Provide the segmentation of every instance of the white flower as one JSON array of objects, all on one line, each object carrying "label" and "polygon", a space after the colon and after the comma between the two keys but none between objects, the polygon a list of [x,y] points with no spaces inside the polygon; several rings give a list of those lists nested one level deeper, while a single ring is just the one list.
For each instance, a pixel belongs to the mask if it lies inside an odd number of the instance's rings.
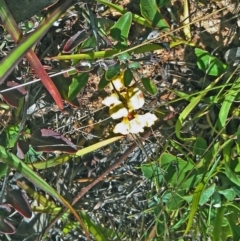
[{"label": "white flower", "polygon": [[129,127],[129,132],[133,134],[137,134],[141,132],[144,132],[143,126],[144,128],[144,126],[140,120],[139,122],[139,120],[135,118],[133,119],[129,122],[130,129]]},{"label": "white flower", "polygon": [[122,121],[116,125],[113,131],[115,133],[119,133],[125,135],[130,133],[135,134],[137,134],[144,131],[144,127],[148,127],[152,126],[157,119],[156,115],[155,114],[147,113],[143,115],[134,115],[135,118],[129,121],[128,117],[124,117]]},{"label": "white flower", "polygon": [[[118,92],[119,91],[123,88],[124,88],[124,79],[123,81],[124,72],[121,72],[116,78],[112,80],[110,84],[110,88],[114,90],[115,88]],[[113,87],[112,85],[114,85],[114,89]]]},{"label": "white flower", "polygon": [[128,118],[123,118],[123,121],[117,124],[113,130],[114,133],[119,133],[124,135],[129,134],[129,122]]},{"label": "white flower", "polygon": [[136,119],[140,122],[141,122],[144,127],[148,127],[152,126],[157,119],[156,115],[155,114],[147,113],[143,115],[135,115],[135,119]]},{"label": "white flower", "polygon": [[129,98],[128,101],[127,101],[130,112],[134,110],[141,109],[145,102],[144,96],[142,92],[139,88],[130,88],[128,91]]},{"label": "white flower", "polygon": [[111,94],[111,96],[105,98],[102,102],[103,104],[109,107],[113,105],[119,104],[122,102],[120,101],[119,100],[118,95],[116,93],[112,93],[114,94]]},{"label": "white flower", "polygon": [[119,103],[112,106],[110,106],[109,112],[110,116],[114,119],[118,119],[123,117],[127,117],[128,115],[128,111],[125,107],[122,102]]}]

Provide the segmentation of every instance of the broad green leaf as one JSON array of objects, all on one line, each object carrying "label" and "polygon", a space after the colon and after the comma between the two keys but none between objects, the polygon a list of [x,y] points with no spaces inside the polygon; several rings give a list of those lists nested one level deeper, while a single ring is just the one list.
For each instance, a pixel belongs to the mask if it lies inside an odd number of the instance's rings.
[{"label": "broad green leaf", "polygon": [[123,75],[124,82],[124,86],[127,86],[125,87],[129,86],[133,78],[133,76],[132,72],[128,67],[124,72],[124,77]]},{"label": "broad green leaf", "polygon": [[[172,155],[168,153],[163,153],[158,160],[159,162],[160,167],[163,169],[164,175],[164,179],[169,185],[176,186],[183,188],[181,185],[182,185],[183,181],[187,178],[186,176],[188,172],[193,170],[194,169],[194,165],[190,162],[184,160],[178,157]],[[185,188],[189,188],[191,187],[187,187]]]},{"label": "broad green leaf", "polygon": [[218,190],[218,192],[224,196],[228,201],[233,201],[235,199],[236,195],[235,191],[233,190],[235,189],[230,188],[228,189],[222,190]]},{"label": "broad green leaf", "polygon": [[166,205],[169,210],[174,210],[178,209],[182,206],[185,201],[178,193],[170,191],[166,192],[162,197],[162,201],[167,204]]},{"label": "broad green leaf", "polygon": [[224,73],[227,67],[227,65],[223,64],[219,59],[215,57],[210,55],[207,51],[197,48],[195,48],[195,53],[197,58],[197,62],[198,68],[207,74],[213,76],[219,76]]},{"label": "broad green leaf", "polygon": [[128,67],[130,69],[137,69],[141,67],[141,66],[139,62],[133,62],[129,64]]},{"label": "broad green leaf", "polygon": [[80,74],[76,74],[78,75],[72,78],[72,82],[69,87],[68,98],[71,100],[73,100],[84,86],[87,84],[89,76],[89,73],[78,73]]},{"label": "broad green leaf", "polygon": [[205,203],[209,201],[210,198],[213,194],[215,190],[216,186],[216,184],[214,184],[204,190],[201,195],[199,202],[199,206],[200,204],[201,206],[205,204]]},{"label": "broad green leaf", "polygon": [[118,57],[119,61],[123,61],[128,60],[132,57],[128,54],[130,53],[125,52],[125,53],[119,55]]},{"label": "broad green leaf", "polygon": [[165,30],[169,30],[169,26],[166,21],[163,17],[159,10],[155,0],[140,0],[140,8],[142,16],[147,20],[149,24],[150,24],[154,27],[158,27],[160,29]]},{"label": "broad green leaf", "polygon": [[193,151],[194,154],[197,155],[201,156],[206,150],[208,146],[207,147],[207,143],[205,139],[201,137],[197,137],[197,138],[194,144]]},{"label": "broad green leaf", "polygon": [[120,70],[120,64],[118,63],[113,65],[112,65],[108,67],[107,71],[105,72],[105,76],[107,80],[111,80],[119,74]]},{"label": "broad green leaf", "polygon": [[230,165],[230,164],[225,162],[225,173],[228,178],[234,183],[238,186],[240,186],[240,176],[231,170]]},{"label": "broad green leaf", "polygon": [[148,78],[142,78],[141,80],[145,89],[151,94],[154,95],[157,93],[157,89],[155,84]]},{"label": "broad green leaf", "polygon": [[162,176],[161,170],[160,169],[156,164],[152,163],[150,164],[145,164],[141,165],[141,170],[144,176],[148,179],[149,179],[157,185],[161,184],[163,179]]},{"label": "broad green leaf", "polygon": [[100,89],[104,89],[110,82],[106,79],[105,74],[103,74],[98,84],[98,88]]},{"label": "broad green leaf", "polygon": [[122,45],[127,46],[127,42],[128,36],[132,21],[132,14],[129,12],[126,13],[118,19],[118,20],[113,26],[110,31],[110,34],[112,38],[120,42]]}]

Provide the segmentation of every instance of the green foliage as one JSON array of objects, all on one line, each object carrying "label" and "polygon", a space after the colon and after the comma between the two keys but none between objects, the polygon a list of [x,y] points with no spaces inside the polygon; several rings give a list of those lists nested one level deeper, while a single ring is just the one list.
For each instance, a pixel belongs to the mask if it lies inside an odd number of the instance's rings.
[{"label": "green foliage", "polygon": [[158,9],[156,2],[156,0],[141,0],[140,3],[140,8],[142,16],[154,27],[157,27],[162,30],[169,30],[169,27],[166,21]]},{"label": "green foliage", "polygon": [[70,86],[69,87],[68,98],[71,100],[73,100],[84,86],[86,85],[88,81],[89,75],[88,73],[80,73],[78,74],[74,77],[72,78],[72,82]]},{"label": "green foliage", "polygon": [[221,62],[218,58],[215,57],[210,55],[208,52],[198,48],[195,48],[195,52],[197,59],[197,64],[199,69],[200,69],[207,74],[213,76],[218,76],[222,74],[223,74],[226,69],[227,66]]},{"label": "green foliage", "polygon": [[126,13],[122,16],[119,19],[113,26],[111,29],[110,33],[111,37],[119,42],[122,46],[126,46],[130,28],[131,27],[132,19],[132,15],[129,11],[128,13]]},{"label": "green foliage", "polygon": [[[152,108],[155,113],[162,112],[163,105],[175,115],[169,122],[172,135],[163,136],[165,142],[161,144],[161,152],[157,152],[155,158],[148,156],[147,162],[142,163],[140,167],[143,175],[150,184],[150,189],[146,194],[148,210],[143,211],[151,215],[156,230],[155,235],[151,240],[184,240],[184,236],[188,234],[197,240],[200,235],[207,240],[240,240],[239,218],[240,212],[239,204],[240,192],[240,130],[238,126],[239,112],[239,100],[240,78],[235,76],[235,71],[225,74],[231,68],[203,49],[195,48],[196,65],[204,73],[204,84],[200,83],[196,92],[189,93],[182,90],[165,89],[176,96],[176,99],[167,101],[159,107]],[[159,93],[158,84],[149,78],[136,72],[145,64],[138,61],[138,57],[163,48],[159,42],[143,42],[139,45],[134,42],[133,47],[129,45],[132,25],[139,24],[145,28],[169,31],[169,25],[163,17],[159,8],[169,3],[169,0],[140,0],[139,7],[141,16],[133,12],[127,11],[119,5],[105,0],[97,0],[97,2],[113,9],[122,15],[115,21],[105,18],[88,19],[91,25],[92,32],[83,36],[72,54],[52,57],[61,64],[75,66],[81,60],[88,60],[92,68],[84,69],[84,73],[78,73],[75,69],[68,75],[69,84],[63,77],[59,85],[59,90],[66,101],[73,105],[77,95],[87,84],[91,72],[99,74],[100,78],[97,89],[104,89],[119,73],[123,73],[123,79],[126,90],[130,85],[144,88],[147,97],[154,98],[159,101]],[[35,151],[31,145],[22,160],[13,153],[18,153],[16,142],[26,138],[17,124],[7,124],[0,135],[0,179],[6,175],[8,167],[13,169],[70,210],[78,221],[69,219],[69,213],[65,213],[62,218],[65,223],[62,231],[65,235],[73,229],[79,229],[80,216],[85,226],[96,240],[123,239],[122,233],[98,223],[85,212],[77,210],[70,205],[41,175],[38,171],[62,165],[73,159],[95,151],[122,138],[118,136],[103,140],[101,139],[95,144],[91,144],[70,154],[48,155]],[[61,14],[61,7],[35,31],[20,42],[17,46],[7,57],[2,60],[0,68],[0,82],[2,83],[21,59],[42,37]],[[24,189],[33,198],[39,200],[42,206],[34,209],[54,215],[63,208],[54,204],[46,205],[47,199],[40,194]],[[169,45],[171,49],[182,44],[193,46],[195,45],[180,38],[167,35],[171,38]],[[114,60],[115,64],[105,66],[101,76],[101,63],[108,60]],[[151,232],[150,227],[143,232],[147,241]],[[2,7],[0,11],[3,18],[8,16]],[[25,28],[32,29],[31,22],[27,22]],[[159,135],[159,129],[154,129],[154,137]],[[0,219],[2,224],[5,216],[0,212]],[[14,119],[21,117],[20,108]],[[136,112],[143,113],[145,109],[139,108]],[[161,131],[166,129],[164,125]],[[44,156],[46,160],[40,160]],[[55,151],[53,146],[51,152]],[[63,8],[67,8],[67,3]],[[11,228],[8,223],[7,228]]]},{"label": "green foliage", "polygon": [[141,80],[143,84],[143,85],[145,88],[150,94],[155,95],[157,93],[157,89],[155,85],[152,80],[151,80],[148,78],[142,78]]}]

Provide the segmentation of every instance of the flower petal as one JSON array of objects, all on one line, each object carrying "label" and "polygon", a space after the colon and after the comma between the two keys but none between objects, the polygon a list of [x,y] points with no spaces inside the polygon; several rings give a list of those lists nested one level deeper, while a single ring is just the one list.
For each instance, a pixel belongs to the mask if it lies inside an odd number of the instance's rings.
[{"label": "flower petal", "polygon": [[157,119],[156,115],[154,114],[148,113],[147,112],[144,116],[146,123],[145,121],[145,126],[148,127],[152,126]]},{"label": "flower petal", "polygon": [[144,125],[137,119],[135,118],[131,120],[129,124],[130,125],[129,132],[133,134],[138,134],[140,132],[144,132],[144,128],[143,130]]},{"label": "flower petal", "polygon": [[142,108],[143,104],[144,106],[145,101],[143,93],[139,88],[130,88],[129,91],[129,95],[130,97],[128,101],[129,110],[131,111],[136,110]]},{"label": "flower petal", "polygon": [[127,120],[126,122],[125,118],[126,119],[125,117],[124,120],[121,122],[117,124],[113,130],[114,133],[119,133],[124,135],[129,134],[129,121]]},{"label": "flower petal", "polygon": [[127,117],[128,115],[128,111],[125,107],[122,102],[118,102],[120,103],[113,106],[110,106],[109,112],[110,116],[114,119],[118,119],[123,117]]},{"label": "flower petal", "polygon": [[103,104],[110,107],[110,106],[121,103],[118,98],[118,95],[115,93],[112,94],[104,99],[102,102]]},{"label": "flower petal", "polygon": [[[120,91],[124,86],[123,73],[123,72],[119,74],[121,75],[119,75],[114,79],[111,81],[110,88],[112,89],[116,88],[115,89],[118,91]],[[113,86],[114,84],[114,88],[113,88],[112,84]]]},{"label": "flower petal", "polygon": [[152,126],[157,119],[156,115],[155,114],[147,113],[143,115],[137,115],[137,114],[134,116],[137,121],[138,119],[138,122],[141,122],[143,127],[148,127]]}]

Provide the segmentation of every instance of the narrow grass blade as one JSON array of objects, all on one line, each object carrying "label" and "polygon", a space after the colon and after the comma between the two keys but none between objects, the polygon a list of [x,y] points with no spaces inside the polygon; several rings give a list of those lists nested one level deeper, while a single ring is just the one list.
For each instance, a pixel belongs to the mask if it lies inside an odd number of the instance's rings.
[{"label": "narrow grass blade", "polygon": [[[188,220],[187,226],[185,230],[184,235],[186,235],[190,229],[190,228],[192,225],[194,218],[195,214],[197,210],[202,193],[204,190],[207,184],[216,168],[219,162],[220,158],[218,158],[214,163],[210,170],[206,175],[206,176],[201,183],[199,183],[194,192],[193,196],[191,209]],[[215,158],[214,156],[213,159]],[[217,153],[216,154],[217,156]]]},{"label": "narrow grass blade", "polygon": [[214,219],[213,232],[213,239],[211,240],[216,241],[222,240],[220,238],[221,236],[222,224],[224,216],[225,211],[225,207],[221,206],[223,207],[221,207],[217,209],[217,213]]},{"label": "narrow grass blade", "polygon": [[[2,83],[13,70],[17,64],[21,61],[21,59],[32,46],[45,34],[54,22],[61,16],[62,12],[66,11],[71,5],[72,4],[72,0],[67,0],[69,1],[64,1],[62,5],[61,5],[51,14],[47,20],[43,22],[39,25],[38,29],[28,36],[28,38],[24,39],[12,52],[0,62],[0,84]],[[0,13],[5,15],[1,17],[5,18],[9,17],[4,14],[3,8],[3,5],[1,3],[0,8]]]},{"label": "narrow grass blade", "polygon": [[[43,84],[52,96],[56,103],[60,109],[63,109],[63,102],[61,97],[56,87],[52,81],[43,67],[40,61],[32,49],[28,49],[30,50],[26,53],[26,57],[34,70],[41,80]],[[0,14],[2,17],[5,26],[7,30],[12,37],[15,43],[17,43],[22,39],[22,35],[16,23],[7,7],[4,0],[0,0],[0,5],[2,6],[0,9]]]},{"label": "narrow grass blade", "polygon": [[181,128],[183,124],[183,123],[186,118],[190,113],[199,103],[206,94],[209,91],[213,88],[215,84],[219,81],[222,76],[219,77],[202,91],[198,96],[191,98],[191,100],[190,102],[180,114],[175,126],[175,132],[177,137],[182,140],[187,141],[191,141],[196,139],[196,137],[188,138],[182,138],[180,132],[181,132]]},{"label": "narrow grass blade", "polygon": [[29,164],[29,167],[33,167],[37,169],[44,169],[59,165],[60,165],[66,162],[71,158],[74,156],[82,156],[86,154],[94,151],[97,149],[112,143],[124,137],[122,136],[118,136],[100,142],[92,145],[88,147],[82,149],[76,152],[75,154],[71,155],[67,154],[61,155],[55,158],[42,162],[37,162],[33,164]]},{"label": "narrow grass blade", "polygon": [[32,170],[23,162],[16,156],[13,154],[9,152],[2,146],[0,146],[0,160],[7,164],[10,167],[14,169],[30,181],[35,185],[46,192],[61,203],[70,210],[75,217],[79,222],[84,230],[88,237],[88,233],[83,223],[83,222],[78,215],[71,205],[59,194],[44,180],[37,174]]},{"label": "narrow grass blade", "polygon": [[221,129],[225,126],[230,109],[234,100],[239,92],[240,86],[240,78],[238,78],[233,84],[231,88],[230,88],[226,94],[226,96],[222,104],[218,117],[217,126],[219,130],[223,130]]}]

